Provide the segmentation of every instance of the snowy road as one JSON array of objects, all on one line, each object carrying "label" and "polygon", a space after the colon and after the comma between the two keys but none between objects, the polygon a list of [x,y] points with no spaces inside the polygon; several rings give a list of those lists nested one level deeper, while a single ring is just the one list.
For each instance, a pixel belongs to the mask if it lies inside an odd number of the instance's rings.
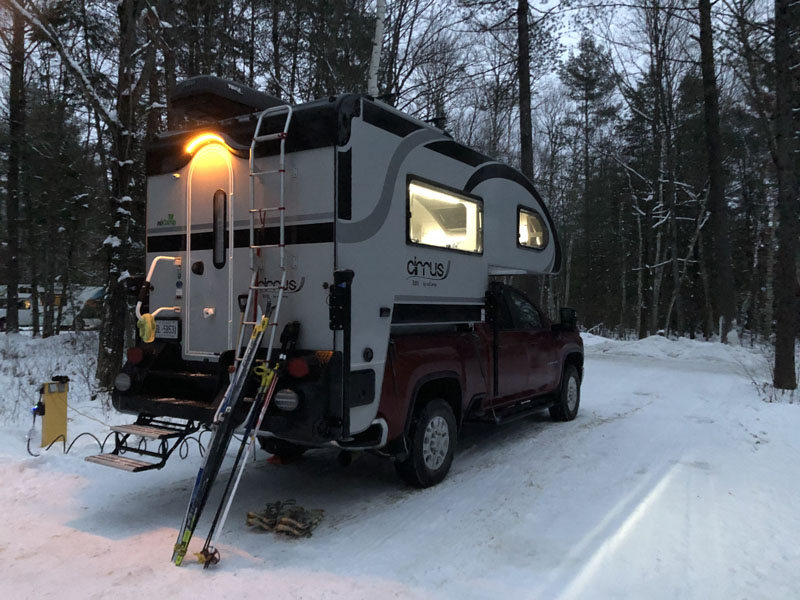
[{"label": "snowy road", "polygon": [[[222,564],[206,572],[193,562],[177,569],[168,561],[199,459],[196,451],[155,473],[129,474],[82,462],[92,447],[77,447],[66,457],[55,449],[35,460],[24,453],[24,429],[10,426],[0,430],[0,506],[5,520],[0,532],[1,598],[185,598],[192,597],[281,598],[665,598],[797,598],[800,591],[800,404],[763,404],[742,369],[759,359],[740,348],[654,338],[632,343],[608,342],[589,339],[581,411],[574,423],[552,423],[545,413],[501,427],[471,426],[464,433],[450,476],[436,488],[419,491],[402,486],[389,463],[368,455],[345,470],[337,466],[333,450],[312,451],[294,465],[270,465],[262,451],[247,470],[221,540]],[[326,517],[311,539],[292,541],[246,530],[243,513],[289,497],[308,508],[324,508]],[[200,546],[208,523],[203,521],[195,541]]]}]

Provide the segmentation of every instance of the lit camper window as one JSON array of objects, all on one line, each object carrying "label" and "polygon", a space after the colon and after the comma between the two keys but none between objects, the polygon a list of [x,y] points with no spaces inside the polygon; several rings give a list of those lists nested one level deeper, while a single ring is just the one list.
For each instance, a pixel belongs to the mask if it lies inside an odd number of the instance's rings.
[{"label": "lit camper window", "polygon": [[226,218],[226,193],[220,189],[214,193],[213,200],[213,230],[212,234],[213,240],[213,263],[215,267],[219,269],[224,267],[226,259],[225,250]]},{"label": "lit camper window", "polygon": [[408,233],[410,243],[449,249],[478,254],[482,252],[482,206],[478,200],[440,189],[415,181],[408,184],[409,212]]},{"label": "lit camper window", "polygon": [[549,239],[549,234],[539,214],[531,210],[520,207],[518,210],[518,242],[520,246],[539,250],[543,249],[547,246]]}]

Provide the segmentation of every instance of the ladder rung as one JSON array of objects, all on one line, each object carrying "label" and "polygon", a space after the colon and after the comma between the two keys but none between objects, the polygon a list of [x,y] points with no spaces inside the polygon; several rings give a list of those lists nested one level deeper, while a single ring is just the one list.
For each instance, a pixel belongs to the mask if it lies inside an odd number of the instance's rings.
[{"label": "ladder rung", "polygon": [[250,173],[250,177],[255,177],[265,175],[286,173],[285,169],[275,169],[273,170],[268,170],[257,172]]},{"label": "ladder rung", "polygon": [[270,248],[279,248],[285,246],[285,244],[268,244],[264,245],[251,245],[250,247],[251,249]]},{"label": "ladder rung", "polygon": [[286,139],[287,134],[283,132],[279,132],[277,133],[269,134],[258,136],[253,138],[255,142],[262,142],[275,140]]},{"label": "ladder rung", "polygon": [[286,289],[286,287],[277,285],[278,286],[250,286],[250,288],[248,289],[255,290],[275,290]]},{"label": "ladder rung", "polygon": [[242,324],[245,325],[255,325],[259,324],[259,322],[253,321],[243,321]]},{"label": "ladder rung", "polygon": [[258,208],[250,209],[249,212],[252,213],[256,213],[267,212],[285,210],[285,207],[281,206],[282,207],[274,207]]}]

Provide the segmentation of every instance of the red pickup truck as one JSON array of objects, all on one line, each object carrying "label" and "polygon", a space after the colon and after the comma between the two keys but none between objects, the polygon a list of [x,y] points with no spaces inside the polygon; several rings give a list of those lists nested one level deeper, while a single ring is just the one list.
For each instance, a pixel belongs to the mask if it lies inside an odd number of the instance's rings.
[{"label": "red pickup truck", "polygon": [[438,332],[413,332],[392,335],[382,391],[379,413],[388,423],[388,443],[385,450],[394,458],[397,471],[408,483],[423,487],[434,485],[445,477],[451,465],[461,425],[467,421],[499,423],[548,408],[553,419],[563,421],[573,420],[578,412],[583,371],[583,344],[575,325],[574,310],[564,309],[561,323],[552,324],[521,291],[495,282],[487,294],[486,320],[471,325]]}]

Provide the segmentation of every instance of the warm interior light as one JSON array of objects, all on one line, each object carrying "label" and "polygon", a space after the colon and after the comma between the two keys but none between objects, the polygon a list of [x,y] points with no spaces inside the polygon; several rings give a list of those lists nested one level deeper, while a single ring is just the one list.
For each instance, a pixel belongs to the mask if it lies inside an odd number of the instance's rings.
[{"label": "warm interior light", "polygon": [[480,252],[480,204],[473,200],[411,182],[409,186],[409,233],[412,242],[432,246],[472,252]]},{"label": "warm interior light", "polygon": [[222,137],[216,134],[210,133],[203,133],[192,139],[187,145],[185,149],[186,153],[192,154],[200,147],[210,143],[216,143],[220,144],[230,151],[230,148]]},{"label": "warm interior light", "polygon": [[412,195],[450,204],[464,204],[464,202],[458,198],[431,188],[424,187],[413,182],[409,184],[409,190]]}]

